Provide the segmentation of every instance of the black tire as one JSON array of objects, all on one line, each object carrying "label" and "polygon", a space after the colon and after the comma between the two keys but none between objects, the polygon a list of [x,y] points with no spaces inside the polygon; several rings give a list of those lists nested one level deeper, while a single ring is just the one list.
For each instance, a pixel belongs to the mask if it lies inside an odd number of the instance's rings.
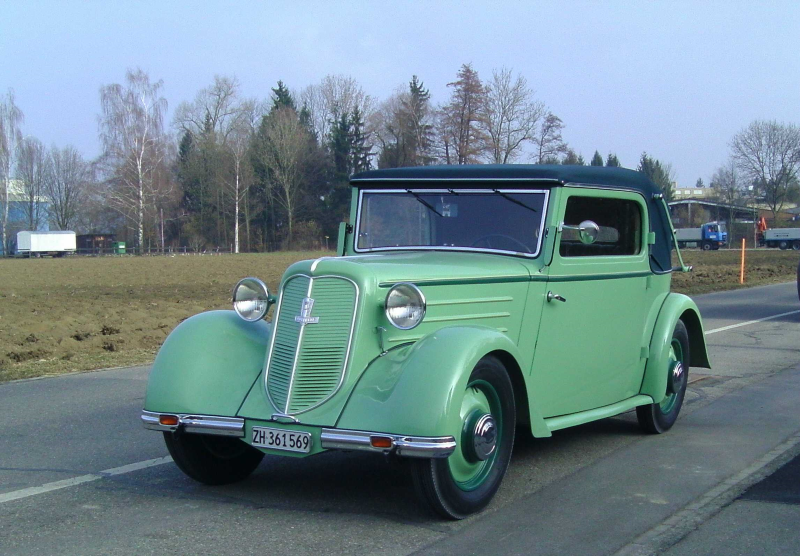
[{"label": "black tire", "polygon": [[792,245],[792,249],[796,251],[800,251],[800,241],[795,241]]},{"label": "black tire", "polygon": [[780,241],[778,245],[781,250],[784,250],[788,249],[789,246],[787,242],[785,241]]},{"label": "black tire", "polygon": [[702,243],[702,250],[707,251],[712,249],[712,246],[710,242],[705,241],[705,242]]},{"label": "black tire", "polygon": [[669,384],[666,396],[662,402],[636,407],[637,419],[640,426],[645,432],[653,434],[660,434],[669,430],[676,421],[684,400],[688,379],[690,361],[689,356],[689,341],[687,329],[682,321],[678,320],[674,329],[671,344],[671,360],[669,372],[673,371],[675,361],[679,361],[683,367],[682,379],[674,392],[670,392]]},{"label": "black tire", "polygon": [[[415,489],[422,503],[435,513],[447,519],[461,519],[486,507],[499,488],[509,464],[513,447],[516,420],[514,394],[512,383],[502,362],[494,356],[486,356],[477,363],[470,376],[461,409],[463,427],[462,438],[457,439],[456,452],[446,459],[412,459],[410,463]],[[483,411],[478,409],[465,414],[471,400],[477,395],[488,400],[491,416],[495,420],[497,437],[494,452],[484,460],[478,459],[470,450],[474,442],[464,442],[471,427],[475,425],[474,415]],[[474,477],[460,483],[456,478],[453,469],[476,469]],[[458,467],[463,462],[469,467]]]},{"label": "black tire", "polygon": [[169,452],[177,466],[189,477],[199,482],[209,485],[221,485],[241,481],[252,473],[264,457],[263,453],[237,438],[221,436],[197,434],[188,434],[178,431],[176,432],[164,432],[164,439]]}]

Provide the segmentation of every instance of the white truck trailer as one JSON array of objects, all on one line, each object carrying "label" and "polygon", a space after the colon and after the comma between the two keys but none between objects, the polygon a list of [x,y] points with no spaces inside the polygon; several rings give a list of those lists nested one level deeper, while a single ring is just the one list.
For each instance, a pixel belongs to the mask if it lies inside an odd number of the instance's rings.
[{"label": "white truck trailer", "polygon": [[59,256],[63,256],[70,253],[75,253],[76,249],[76,235],[74,231],[55,231],[45,232],[21,231],[17,233],[17,247],[16,252],[17,256],[26,257],[39,257],[44,255]]},{"label": "white truck trailer", "polygon": [[778,228],[765,230],[763,234],[763,239],[766,246],[772,248],[777,247],[781,249],[789,249],[800,250],[800,228]]}]

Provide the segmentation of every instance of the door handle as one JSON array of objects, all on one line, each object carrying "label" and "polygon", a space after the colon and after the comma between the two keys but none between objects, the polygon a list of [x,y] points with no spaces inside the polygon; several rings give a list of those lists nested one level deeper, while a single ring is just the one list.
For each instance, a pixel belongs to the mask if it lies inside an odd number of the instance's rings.
[{"label": "door handle", "polygon": [[549,302],[555,300],[561,301],[562,302],[566,302],[566,300],[563,296],[556,294],[555,295],[552,291],[548,291],[547,296],[547,301]]}]

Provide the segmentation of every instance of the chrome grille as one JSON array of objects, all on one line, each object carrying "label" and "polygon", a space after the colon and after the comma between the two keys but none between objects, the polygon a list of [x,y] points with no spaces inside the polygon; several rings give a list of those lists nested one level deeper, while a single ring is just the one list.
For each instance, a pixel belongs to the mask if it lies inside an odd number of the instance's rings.
[{"label": "chrome grille", "polygon": [[[289,279],[284,285],[269,358],[266,382],[267,393],[275,406],[284,413],[290,414],[302,412],[318,405],[335,393],[342,381],[346,367],[354,320],[357,298],[357,289],[354,283],[347,279],[336,277],[309,277],[301,275]],[[315,299],[310,316],[318,317],[318,321],[302,325],[294,320],[300,314],[304,297]]]}]

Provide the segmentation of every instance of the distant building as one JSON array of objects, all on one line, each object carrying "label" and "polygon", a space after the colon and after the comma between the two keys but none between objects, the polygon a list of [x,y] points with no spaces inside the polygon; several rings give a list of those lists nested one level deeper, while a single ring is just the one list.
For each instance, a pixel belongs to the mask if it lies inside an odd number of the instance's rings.
[{"label": "distant building", "polygon": [[[7,229],[7,238],[9,245],[4,246],[0,240],[0,256],[4,256],[6,246],[13,254],[16,244],[16,233],[23,230],[36,231],[49,231],[49,212],[50,202],[45,196],[35,197],[33,209],[39,213],[39,222],[35,230],[29,230],[29,225],[28,213],[30,200],[25,193],[20,180],[11,180],[8,193],[9,201],[9,211]],[[0,197],[0,215],[4,209],[4,198]]]},{"label": "distant building", "polygon": [[713,188],[699,188],[695,187],[687,188],[675,187],[673,189],[673,200],[692,199],[706,199],[713,196],[714,192]]}]

